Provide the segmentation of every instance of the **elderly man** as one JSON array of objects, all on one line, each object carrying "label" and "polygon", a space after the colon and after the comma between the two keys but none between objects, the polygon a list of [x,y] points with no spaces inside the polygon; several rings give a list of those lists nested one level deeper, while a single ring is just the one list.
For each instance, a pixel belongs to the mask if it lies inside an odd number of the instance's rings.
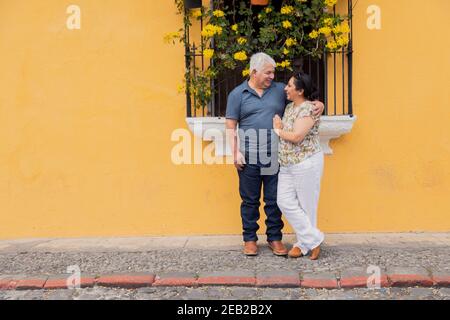
[{"label": "elderly man", "polygon": [[[252,56],[250,62],[250,78],[234,89],[228,96],[226,115],[226,126],[231,149],[234,157],[234,163],[239,175],[239,190],[242,201],[241,206],[241,215],[243,227],[244,254],[248,256],[254,256],[258,254],[257,237],[261,191],[263,185],[266,219],[266,233],[269,246],[275,255],[285,256],[288,252],[282,241],[282,230],[284,226],[276,200],[278,178],[277,139],[272,130],[274,115],[282,117],[287,103],[284,90],[285,84],[274,81],[276,63],[270,56],[264,53],[257,53]],[[315,115],[320,115],[323,111],[324,107],[323,103],[316,101]],[[236,130],[239,124],[239,141]]]}]

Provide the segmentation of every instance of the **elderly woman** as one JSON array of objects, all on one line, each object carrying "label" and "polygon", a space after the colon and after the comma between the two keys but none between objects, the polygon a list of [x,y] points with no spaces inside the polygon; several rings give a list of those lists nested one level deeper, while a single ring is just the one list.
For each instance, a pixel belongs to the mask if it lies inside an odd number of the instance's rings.
[{"label": "elderly woman", "polygon": [[296,258],[310,253],[310,259],[315,260],[319,258],[320,246],[324,239],[324,234],[317,227],[317,211],[324,158],[323,153],[320,147],[318,131],[319,125],[319,117],[314,116],[313,111],[314,106],[311,101],[313,92],[311,77],[304,73],[300,73],[293,76],[285,88],[288,100],[292,101],[286,108],[283,119],[278,116],[273,117],[274,132],[280,137],[279,150],[279,158],[280,168],[277,191],[277,204],[296,233],[297,241],[289,252],[289,257]]}]

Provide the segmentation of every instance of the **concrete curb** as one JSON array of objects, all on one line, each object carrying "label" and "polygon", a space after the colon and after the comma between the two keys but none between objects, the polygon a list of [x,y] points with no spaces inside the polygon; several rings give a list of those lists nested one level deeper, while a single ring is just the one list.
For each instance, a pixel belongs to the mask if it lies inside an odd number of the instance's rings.
[{"label": "concrete curb", "polygon": [[[216,236],[210,235],[208,236],[171,236],[157,237],[153,236],[143,237],[98,237],[76,238],[44,238],[0,240],[0,253],[23,252],[146,252],[150,250],[194,249],[201,250],[242,250],[242,235],[230,235]],[[329,246],[356,245],[380,247],[408,247],[413,246],[427,248],[433,246],[450,246],[450,232],[430,233],[410,232],[412,233],[327,233],[325,238],[324,245]],[[283,238],[284,243],[290,246],[297,242],[294,234],[284,233]],[[259,234],[259,244],[267,244],[265,235]]]},{"label": "concrete curb", "polygon": [[[340,274],[331,272],[322,273],[304,273],[287,271],[263,272],[255,274],[253,272],[236,270],[238,271],[203,273],[198,274],[182,272],[156,275],[152,273],[143,273],[111,274],[97,276],[81,275],[80,282],[82,288],[98,286],[129,289],[147,287],[181,287],[216,286],[235,286],[258,287],[287,288],[341,289],[367,288],[372,275],[363,275],[359,272],[351,273],[347,271]],[[380,275],[380,287],[450,287],[450,272],[437,271],[435,275],[423,271],[416,268],[411,268],[409,273],[407,268],[394,268],[389,271]],[[28,275],[2,275],[0,279],[0,290],[45,290],[68,289],[67,280],[72,275]]]}]

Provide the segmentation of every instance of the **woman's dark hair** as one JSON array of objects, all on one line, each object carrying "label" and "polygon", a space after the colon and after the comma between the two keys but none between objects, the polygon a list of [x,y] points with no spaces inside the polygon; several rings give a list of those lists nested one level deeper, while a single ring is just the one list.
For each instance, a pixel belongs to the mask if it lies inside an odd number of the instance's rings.
[{"label": "woman's dark hair", "polygon": [[298,91],[304,90],[304,97],[308,100],[314,100],[318,99],[319,94],[317,90],[312,81],[311,77],[307,74],[303,72],[298,72],[300,73],[295,73],[293,76],[295,89]]}]

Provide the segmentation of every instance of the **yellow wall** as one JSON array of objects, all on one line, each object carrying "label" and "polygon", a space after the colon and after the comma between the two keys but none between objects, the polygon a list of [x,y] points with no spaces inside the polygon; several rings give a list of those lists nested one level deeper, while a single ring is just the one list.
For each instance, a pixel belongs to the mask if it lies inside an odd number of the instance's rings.
[{"label": "yellow wall", "polygon": [[[171,149],[176,143],[169,140],[175,128],[186,128],[184,96],[176,91],[183,74],[183,49],[181,45],[164,45],[162,39],[164,34],[177,29],[182,24],[171,1],[123,0],[72,1],[54,0],[0,0],[0,238],[210,234],[239,234],[241,230],[237,176],[231,166],[175,165],[171,162]],[[450,118],[450,45],[448,37],[450,2],[446,0],[359,0],[355,9],[354,32],[355,54],[354,79],[354,110],[358,118],[352,133],[332,143],[335,154],[326,160],[319,214],[319,227],[327,232],[401,231],[450,231],[450,133],[447,122]],[[366,7],[376,3],[382,8],[382,30],[370,32],[366,27]],[[82,30],[67,30],[66,25],[66,7],[73,3],[80,5],[82,14]]]}]

